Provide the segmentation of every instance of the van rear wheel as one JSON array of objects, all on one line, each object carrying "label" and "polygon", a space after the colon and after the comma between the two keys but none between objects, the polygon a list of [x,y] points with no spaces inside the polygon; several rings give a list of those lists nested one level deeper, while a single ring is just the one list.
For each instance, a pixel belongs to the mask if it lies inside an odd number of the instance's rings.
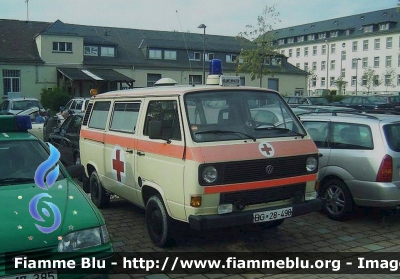
[{"label": "van rear wheel", "polygon": [[323,197],[325,201],[324,209],[328,216],[330,218],[334,220],[342,220],[346,218],[347,213],[351,212],[353,208],[353,200],[351,195],[345,183],[338,179],[331,179],[325,183],[322,187],[321,192]]},{"label": "van rear wheel", "polygon": [[149,235],[153,243],[157,246],[162,248],[170,246],[172,242],[171,233],[172,220],[169,216],[164,204],[160,195],[151,196],[146,205],[145,217],[147,229]]},{"label": "van rear wheel", "polygon": [[92,202],[99,208],[103,208],[107,206],[109,204],[110,200],[110,195],[108,195],[105,189],[101,184],[100,180],[96,171],[93,171],[90,177],[89,183]]}]

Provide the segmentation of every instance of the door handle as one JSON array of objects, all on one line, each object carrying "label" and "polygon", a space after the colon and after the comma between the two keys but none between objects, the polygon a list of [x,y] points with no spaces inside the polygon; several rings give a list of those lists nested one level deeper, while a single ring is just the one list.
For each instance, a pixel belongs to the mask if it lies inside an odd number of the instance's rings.
[{"label": "door handle", "polygon": [[134,150],[129,149],[126,150],[127,153],[131,153],[132,155],[133,151]]},{"label": "door handle", "polygon": [[137,155],[140,156],[145,156],[145,153],[143,153],[139,151],[137,151]]}]

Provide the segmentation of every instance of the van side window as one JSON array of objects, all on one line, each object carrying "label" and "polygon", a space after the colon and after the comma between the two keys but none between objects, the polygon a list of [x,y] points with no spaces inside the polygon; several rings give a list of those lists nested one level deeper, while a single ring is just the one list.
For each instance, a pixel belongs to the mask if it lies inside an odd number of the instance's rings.
[{"label": "van side window", "polygon": [[152,120],[156,120],[161,121],[162,137],[175,140],[181,140],[180,122],[178,113],[177,102],[173,100],[169,100],[167,101],[153,101],[149,102],[148,110],[147,111],[144,129],[143,134],[148,136],[149,122]]},{"label": "van side window", "polygon": [[140,107],[140,103],[127,103],[115,103],[110,127],[110,130],[114,130],[118,131],[131,133],[135,133],[136,126]]},{"label": "van side window", "polygon": [[110,107],[111,102],[107,101],[108,102],[97,101],[94,105],[91,116],[89,122],[88,127],[93,128],[102,129],[104,130],[106,126],[107,119]]},{"label": "van side window", "polygon": [[332,148],[341,149],[363,149],[372,150],[373,148],[372,134],[369,126],[365,125],[356,124],[340,123],[332,123],[333,127],[332,140]]}]

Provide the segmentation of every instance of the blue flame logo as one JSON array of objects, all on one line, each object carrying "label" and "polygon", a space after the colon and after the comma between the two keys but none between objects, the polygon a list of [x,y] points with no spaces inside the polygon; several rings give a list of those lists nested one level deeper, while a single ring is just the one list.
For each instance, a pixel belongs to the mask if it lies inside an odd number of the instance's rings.
[{"label": "blue flame logo", "polygon": [[[54,220],[53,225],[50,227],[44,227],[37,224],[34,225],[42,232],[47,234],[52,232],[58,228],[60,226],[61,222],[61,214],[57,206],[51,202],[43,201],[51,210],[53,212]],[[29,204],[29,210],[31,214],[32,217],[38,221],[42,222],[46,222],[45,221],[38,211],[38,204],[41,198],[45,197],[52,198],[49,194],[45,193],[41,193],[32,198],[32,199]],[[43,207],[41,211],[47,218],[50,217],[50,213],[48,209],[44,207]]]},{"label": "blue flame logo", "polygon": [[[37,186],[46,191],[50,189],[53,185],[57,178],[59,174],[59,167],[60,166],[56,165],[53,170],[49,171],[58,161],[60,157],[60,153],[53,145],[49,144],[50,150],[50,154],[49,158],[40,165],[36,170],[34,179]],[[52,210],[54,221],[51,227],[44,227],[40,225],[36,224],[35,225],[40,231],[47,234],[53,232],[60,226],[61,222],[61,214],[59,209],[56,205],[52,203],[47,201],[42,201],[49,208],[43,207],[40,212],[48,219],[51,215],[48,209]],[[42,193],[37,195],[32,198],[29,204],[29,211],[32,217],[36,220],[40,222],[45,222],[45,220],[39,212],[38,207],[39,202],[41,198],[52,198],[48,193]],[[45,175],[47,180],[45,182]],[[48,172],[47,177],[46,175],[47,171]]]}]

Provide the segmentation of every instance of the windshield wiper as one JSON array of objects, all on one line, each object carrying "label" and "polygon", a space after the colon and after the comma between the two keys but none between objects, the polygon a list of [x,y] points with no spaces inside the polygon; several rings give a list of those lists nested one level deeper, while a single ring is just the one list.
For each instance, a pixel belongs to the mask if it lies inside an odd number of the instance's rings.
[{"label": "windshield wiper", "polygon": [[272,126],[268,126],[262,125],[257,127],[253,129],[256,130],[274,130],[285,133],[292,132],[301,137],[304,138],[305,134],[300,133],[286,128],[276,127]]},{"label": "windshield wiper", "polygon": [[256,140],[256,138],[250,135],[237,131],[218,130],[217,130],[210,130],[206,131],[202,131],[194,133],[197,135],[198,134],[240,134],[245,136],[251,139],[255,142]]},{"label": "windshield wiper", "polygon": [[19,183],[23,183],[34,182],[34,179],[32,178],[2,178],[4,179],[0,179],[0,184],[5,185],[8,183],[14,183],[12,184]]}]

